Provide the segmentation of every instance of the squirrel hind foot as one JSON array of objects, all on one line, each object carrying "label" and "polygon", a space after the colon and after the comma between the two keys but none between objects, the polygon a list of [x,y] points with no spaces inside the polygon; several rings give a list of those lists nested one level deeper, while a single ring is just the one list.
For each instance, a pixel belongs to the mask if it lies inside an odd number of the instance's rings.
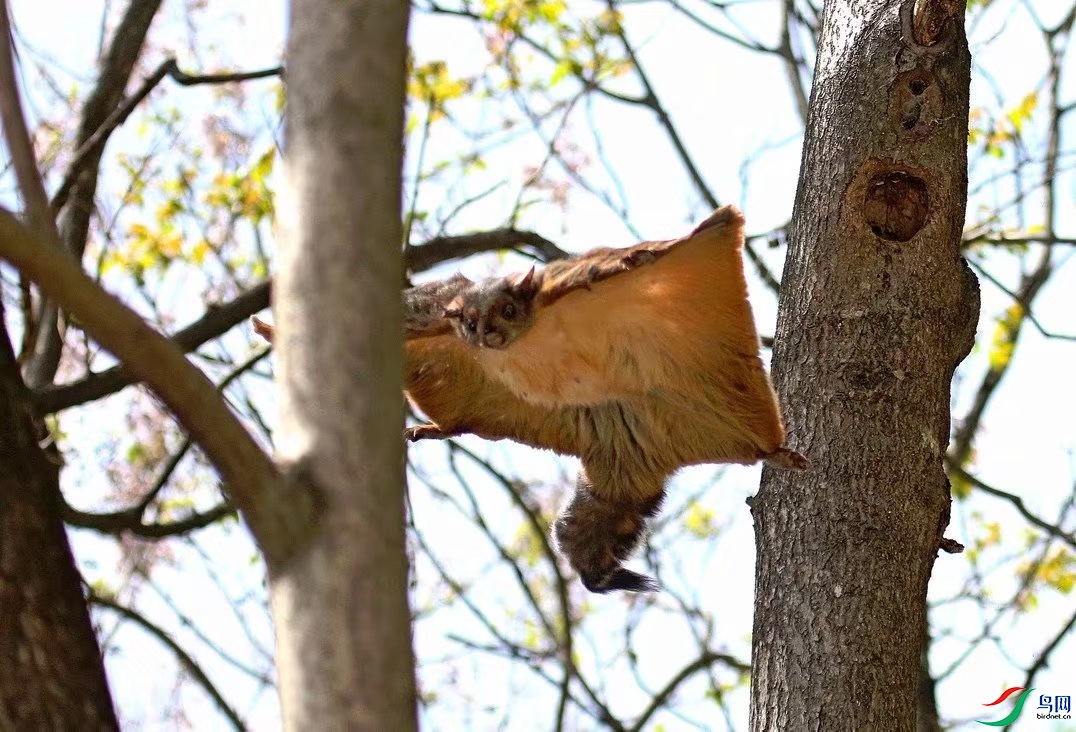
[{"label": "squirrel hind foot", "polygon": [[772,466],[779,468],[799,472],[809,470],[810,464],[806,457],[800,453],[790,449],[782,447],[774,451],[763,456],[763,461]]},{"label": "squirrel hind foot", "polygon": [[275,333],[275,327],[263,321],[256,316],[251,316],[251,322],[254,332],[268,342],[272,344]]}]

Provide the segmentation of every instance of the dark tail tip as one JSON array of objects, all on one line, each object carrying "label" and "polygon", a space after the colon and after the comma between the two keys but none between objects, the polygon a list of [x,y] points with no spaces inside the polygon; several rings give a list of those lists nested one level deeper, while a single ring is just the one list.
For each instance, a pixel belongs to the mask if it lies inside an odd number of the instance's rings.
[{"label": "dark tail tip", "polygon": [[661,588],[657,581],[652,578],[633,571],[618,567],[612,574],[597,581],[583,576],[581,578],[585,588],[600,595],[615,591],[638,592],[659,592]]}]

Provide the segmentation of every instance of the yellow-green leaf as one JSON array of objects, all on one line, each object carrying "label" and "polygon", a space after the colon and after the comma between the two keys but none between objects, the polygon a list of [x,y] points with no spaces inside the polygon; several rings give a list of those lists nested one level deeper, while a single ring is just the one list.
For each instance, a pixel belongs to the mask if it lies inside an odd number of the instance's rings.
[{"label": "yellow-green leaf", "polygon": [[1011,360],[1016,338],[1025,315],[1023,307],[1018,303],[1013,303],[999,320],[996,327],[989,355],[989,359],[991,370],[996,372],[1005,370]]},{"label": "yellow-green leaf", "polygon": [[684,515],[683,522],[684,526],[690,533],[699,538],[708,538],[716,535],[716,528],[714,524],[714,514],[713,510],[700,504],[696,501],[693,501]]}]

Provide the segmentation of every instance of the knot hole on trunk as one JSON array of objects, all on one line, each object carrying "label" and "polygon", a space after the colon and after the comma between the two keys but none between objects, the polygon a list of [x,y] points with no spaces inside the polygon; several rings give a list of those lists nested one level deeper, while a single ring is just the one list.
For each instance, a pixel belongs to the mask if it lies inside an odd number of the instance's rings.
[{"label": "knot hole on trunk", "polygon": [[884,240],[902,242],[908,241],[916,235],[923,226],[928,215],[930,202],[927,184],[920,178],[908,172],[899,170],[889,170],[875,174],[870,180],[866,188],[863,210],[864,219],[874,234]]},{"label": "knot hole on trunk", "polygon": [[932,71],[920,68],[916,68],[898,75],[891,88],[889,113],[890,123],[902,134],[915,133],[916,138],[929,135],[937,110],[941,108],[941,91]]}]

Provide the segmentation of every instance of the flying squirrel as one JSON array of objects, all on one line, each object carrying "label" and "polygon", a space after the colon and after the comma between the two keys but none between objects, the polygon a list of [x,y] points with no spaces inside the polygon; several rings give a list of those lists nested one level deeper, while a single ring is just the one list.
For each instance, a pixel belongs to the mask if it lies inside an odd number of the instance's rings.
[{"label": "flying squirrel", "polygon": [[[470,433],[492,440],[507,439],[581,458],[582,466],[573,495],[553,525],[554,538],[587,589],[595,592],[656,590],[654,580],[623,567],[663,500],[666,480],[681,467],[705,463],[751,464],[763,460],[782,469],[806,470],[806,458],[785,446],[785,433],[772,387],[763,366],[743,269],[743,217],[735,207],[725,206],[717,210],[684,238],[646,242],[622,249],[598,249],[527,272],[473,282],[460,275],[405,290],[405,389],[410,400],[431,422],[406,429],[407,439],[444,438]],[[256,332],[272,341],[272,327],[255,319]]]}]

